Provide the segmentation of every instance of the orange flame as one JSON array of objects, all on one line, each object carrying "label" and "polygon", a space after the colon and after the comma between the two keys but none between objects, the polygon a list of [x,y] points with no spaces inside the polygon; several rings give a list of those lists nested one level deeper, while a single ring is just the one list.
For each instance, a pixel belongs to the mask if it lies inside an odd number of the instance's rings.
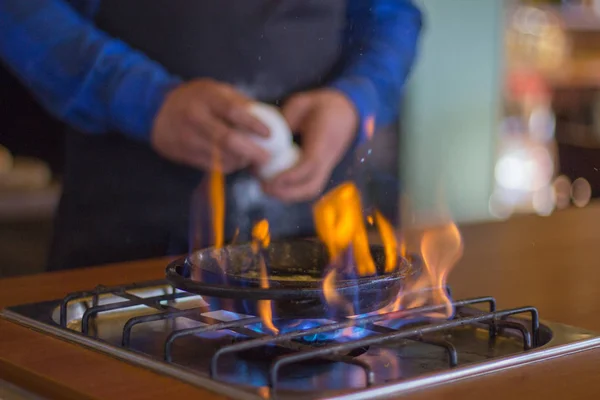
[{"label": "orange flame", "polygon": [[359,275],[363,276],[376,274],[376,268],[370,253],[367,232],[363,219],[360,193],[353,183],[343,183],[326,194],[314,205],[313,212],[317,235],[327,247],[332,263],[337,263],[344,253],[352,249],[353,256]]},{"label": "orange flame", "polygon": [[[353,316],[355,312],[353,304],[345,299],[337,292],[335,283],[337,278],[337,268],[332,268],[330,272],[325,277],[323,281],[323,291],[325,300],[328,305],[334,307],[345,316]],[[353,332],[353,328],[350,326],[345,328],[341,334],[343,336],[351,336]]]},{"label": "orange flame", "polygon": [[421,243],[421,253],[426,271],[430,277],[432,293],[432,299],[434,304],[445,305],[445,312],[442,317],[450,317],[453,313],[453,309],[451,301],[446,290],[446,282],[449,273],[462,256],[463,252],[463,242],[459,231],[457,227],[453,222],[437,229],[428,230],[423,236]]},{"label": "orange flame", "polygon": [[393,272],[397,266],[398,262],[398,246],[394,229],[390,222],[378,211],[375,211],[375,219],[384,248],[386,258],[384,271],[387,273]]},{"label": "orange flame", "polygon": [[221,156],[219,151],[216,148],[213,152],[213,167],[210,173],[209,192],[210,202],[212,210],[212,220],[214,240],[214,247],[218,249],[222,247],[224,243],[225,206],[225,184],[221,166]]},{"label": "orange flame", "polygon": [[343,309],[344,315],[354,315],[354,307],[341,296],[337,292],[335,283],[337,279],[337,269],[332,269],[326,276],[323,281],[323,292],[325,300],[328,305],[333,306],[342,311]]},{"label": "orange flame", "polygon": [[231,244],[236,244],[239,238],[240,231],[238,226],[235,230],[234,234],[231,240]]},{"label": "orange flame", "polygon": [[[323,281],[323,290],[325,299],[328,304],[344,311],[346,315],[353,315],[355,308],[336,292],[336,280],[340,271],[351,266],[349,259],[353,259],[358,275],[363,276],[374,275],[377,271],[370,249],[365,222],[363,218],[360,193],[354,184],[347,182],[335,188],[322,197],[315,205],[313,211],[316,231],[318,236],[325,244],[329,252],[332,268]],[[378,210],[373,215],[366,216],[366,222],[372,225],[376,225],[383,243],[386,259],[384,270],[388,273],[393,272],[398,264],[398,244],[393,226]],[[401,254],[405,254],[405,246],[400,249]]]},{"label": "orange flame", "polygon": [[400,255],[402,258],[406,258],[407,256],[407,248],[406,243],[403,239],[400,243]]},{"label": "orange flame", "polygon": [[[421,239],[420,251],[423,262],[423,271],[416,281],[407,283],[407,287],[401,292],[395,302],[380,312],[394,312],[404,309],[418,308],[428,305],[437,305],[444,306],[444,311],[427,314],[430,318],[448,318],[452,316],[454,310],[446,289],[447,277],[463,254],[463,242],[457,226],[452,222],[442,226],[426,230]],[[401,244],[401,252],[404,246]]]},{"label": "orange flame", "polygon": [[[264,289],[269,289],[269,282],[266,265],[263,256],[258,252],[262,248],[267,248],[270,243],[269,225],[267,220],[263,219],[254,225],[252,232],[252,250],[259,256],[258,258],[260,265],[260,286]],[[272,300],[259,300],[257,303],[260,317],[265,328],[272,332],[274,334],[278,334],[279,330],[273,325]]]},{"label": "orange flame", "polygon": [[270,240],[269,225],[267,220],[263,219],[255,224],[252,230],[252,237],[253,239],[252,246],[255,253],[261,248],[267,248],[270,244]]}]

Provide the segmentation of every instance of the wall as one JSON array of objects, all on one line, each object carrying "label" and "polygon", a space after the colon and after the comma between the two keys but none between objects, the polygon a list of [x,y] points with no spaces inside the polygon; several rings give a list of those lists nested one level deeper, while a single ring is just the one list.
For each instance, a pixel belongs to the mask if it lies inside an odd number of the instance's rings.
[{"label": "wall", "polygon": [[425,24],[419,59],[407,90],[407,101],[403,114],[404,136],[401,153],[402,168],[407,189],[412,201],[422,211],[427,212],[442,199],[455,219],[462,222],[489,219],[488,202],[493,182],[493,159],[501,105],[500,88],[502,65],[503,0],[420,0],[425,16]]}]

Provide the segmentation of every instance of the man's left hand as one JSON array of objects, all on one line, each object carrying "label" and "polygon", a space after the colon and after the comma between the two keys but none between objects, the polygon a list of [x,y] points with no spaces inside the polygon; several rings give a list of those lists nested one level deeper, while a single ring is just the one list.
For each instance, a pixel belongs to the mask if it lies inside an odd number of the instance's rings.
[{"label": "man's left hand", "polygon": [[354,106],[344,94],[336,90],[322,89],[293,95],[284,105],[282,111],[292,131],[302,136],[302,157],[297,165],[275,177],[272,181],[265,183],[265,191],[270,194],[284,201],[293,202],[311,200],[318,196],[325,188],[335,166],[339,163],[355,137],[358,125],[358,117]]}]

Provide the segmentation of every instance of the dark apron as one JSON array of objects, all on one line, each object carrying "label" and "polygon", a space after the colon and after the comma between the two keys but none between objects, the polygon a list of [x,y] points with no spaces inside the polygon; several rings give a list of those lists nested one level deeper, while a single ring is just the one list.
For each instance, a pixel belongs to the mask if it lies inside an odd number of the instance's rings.
[{"label": "dark apron", "polygon": [[[230,83],[259,100],[278,104],[293,92],[317,87],[330,77],[338,62],[345,19],[345,0],[103,0],[96,18],[99,28],[121,39],[163,65],[171,72],[187,79],[207,77]],[[71,132],[68,136],[63,195],[59,206],[49,264],[51,270],[185,253],[189,250],[191,195],[204,177],[201,172],[171,163],[160,157],[146,144],[134,142],[117,133],[99,136]],[[285,205],[256,192],[256,181],[244,171],[228,177],[226,237],[231,237],[237,226],[245,234],[254,219],[264,217],[269,219],[274,237],[306,236],[313,233],[310,203]],[[334,173],[330,186],[344,179],[350,162],[348,155]]]}]

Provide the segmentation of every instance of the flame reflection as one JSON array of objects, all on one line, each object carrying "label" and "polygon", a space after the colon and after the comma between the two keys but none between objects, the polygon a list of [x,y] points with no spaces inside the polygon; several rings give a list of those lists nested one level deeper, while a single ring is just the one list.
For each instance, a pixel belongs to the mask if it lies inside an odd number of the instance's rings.
[{"label": "flame reflection", "polygon": [[380,349],[379,356],[376,362],[382,362],[385,368],[387,369],[386,374],[388,376],[392,379],[396,379],[401,376],[400,359],[397,354],[393,350],[387,349]]}]

